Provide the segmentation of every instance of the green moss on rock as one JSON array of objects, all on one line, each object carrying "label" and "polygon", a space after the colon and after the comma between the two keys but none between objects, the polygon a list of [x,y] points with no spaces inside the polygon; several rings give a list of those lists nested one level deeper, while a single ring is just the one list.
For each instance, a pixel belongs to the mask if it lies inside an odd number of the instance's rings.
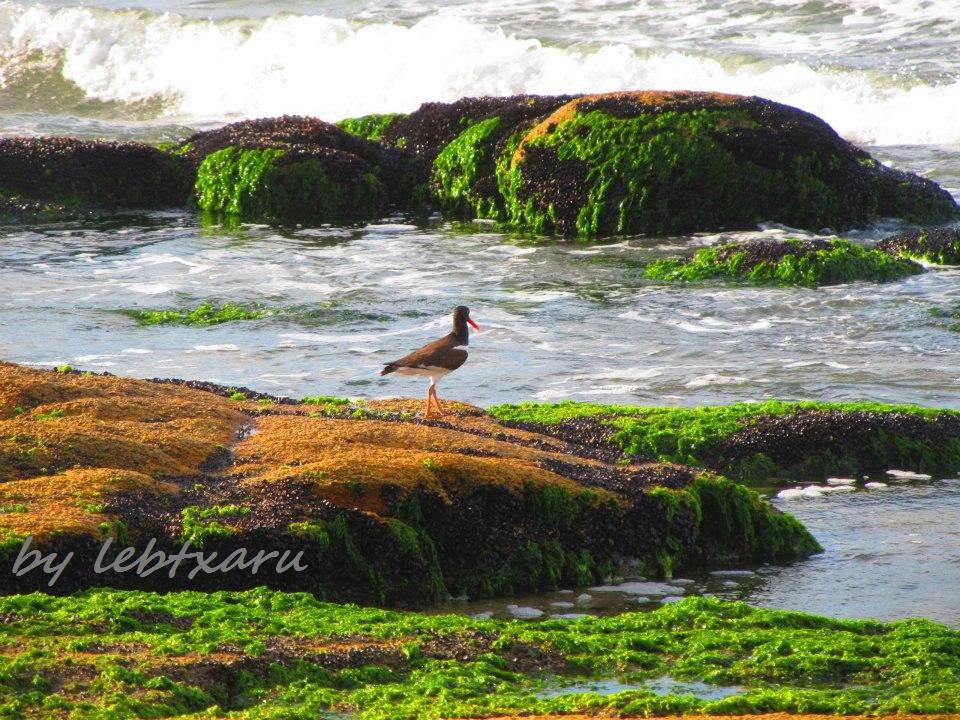
[{"label": "green moss on rock", "polygon": [[246,149],[231,147],[208,154],[199,166],[196,184],[197,205],[206,212],[237,216],[247,219],[306,220],[318,222],[357,221],[375,216],[384,203],[385,191],[378,177],[370,171],[348,172],[334,179],[324,158],[307,156],[278,148],[262,148]]},{"label": "green moss on rock", "polygon": [[789,239],[781,241],[755,241],[743,243],[731,243],[699,250],[689,259],[667,259],[656,261],[647,267],[646,276],[651,279],[673,281],[700,281],[718,279],[759,284],[800,285],[809,287],[847,283],[857,281],[887,282],[922,272],[923,268],[911,260],[893,257],[888,253],[858,245],[846,240],[836,238],[829,240],[811,240]]},{"label": "green moss on rock", "polygon": [[895,468],[934,473],[953,472],[960,468],[960,411],[870,403],[766,402],[690,408],[651,408],[573,403],[502,405],[488,411],[503,422],[539,427],[563,435],[567,426],[593,419],[604,431],[608,442],[639,458],[706,467],[738,480],[764,482],[776,479],[822,477],[831,474],[863,475]]},{"label": "green moss on rock", "polygon": [[471,215],[477,217],[496,217],[498,213],[495,202],[491,198],[479,197],[473,192],[481,166],[490,163],[492,154],[491,139],[501,124],[501,118],[496,116],[473,124],[440,151],[433,163],[432,183],[435,195],[444,209],[463,215]]},{"label": "green moss on rock", "polygon": [[768,502],[754,490],[708,473],[702,473],[691,483],[679,489],[655,488],[649,492],[650,498],[657,502],[666,521],[663,530],[664,536],[656,553],[656,573],[672,577],[676,568],[692,565],[727,564],[765,558],[787,560],[822,552],[822,548],[797,519],[791,515],[772,511]]},{"label": "green moss on rock", "polygon": [[347,118],[337,122],[336,125],[352,135],[369,140],[379,140],[387,127],[396,119],[406,117],[406,115],[397,113],[387,113],[383,114],[372,114],[356,118]]}]

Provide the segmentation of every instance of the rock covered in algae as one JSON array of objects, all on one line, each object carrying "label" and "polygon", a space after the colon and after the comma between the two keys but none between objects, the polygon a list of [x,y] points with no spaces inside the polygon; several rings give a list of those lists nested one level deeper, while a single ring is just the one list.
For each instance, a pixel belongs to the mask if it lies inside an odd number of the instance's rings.
[{"label": "rock covered in algae", "polygon": [[877,243],[877,249],[893,255],[945,265],[960,265],[960,227],[941,227],[914,230],[887,237]]},{"label": "rock covered in algae", "polygon": [[250,219],[272,219],[282,221],[328,222],[351,222],[365,220],[385,214],[405,188],[404,164],[396,152],[380,144],[357,137],[336,126],[314,118],[285,116],[277,118],[243,121],[194,135],[175,151],[197,167],[195,192],[198,206],[206,212]]},{"label": "rock covered in algae", "polygon": [[190,172],[181,159],[145,144],[133,142],[90,141],[59,137],[36,138],[0,138],[0,213],[47,216],[63,216],[90,209],[159,208],[185,205],[190,193]]},{"label": "rock covered in algae", "polygon": [[[218,394],[176,384],[28,369],[4,363],[0,368],[0,549],[6,568],[28,534],[44,550],[70,549],[77,556],[53,588],[60,593],[95,584],[154,589],[247,587],[259,584],[314,592],[324,597],[386,603],[420,601],[464,593],[477,596],[592,583],[610,574],[619,562],[638,560],[651,573],[669,573],[682,565],[805,557],[820,547],[796,519],[776,511],[755,492],[714,475],[674,465],[617,463],[621,455],[503,426],[478,409],[468,409],[451,422],[427,425],[410,413],[417,403],[372,403],[361,407],[337,398],[311,398],[309,404],[246,399],[246,393]],[[142,576],[115,568],[95,576],[89,569],[105,539],[142,548],[152,539],[171,553],[185,541],[223,558],[241,550],[304,552],[308,572],[282,572],[267,566],[257,575],[244,572]],[[3,578],[7,593],[47,586],[41,572]]]},{"label": "rock covered in algae", "polygon": [[657,260],[646,268],[646,276],[652,279],[672,281],[698,281],[716,279],[763,284],[818,286],[840,284],[857,281],[887,282],[923,272],[923,267],[909,259],[894,257],[880,250],[866,248],[845,239],[819,239],[757,240],[740,243],[727,243],[699,250],[690,258]]},{"label": "rock covered in algae", "polygon": [[671,462],[704,467],[741,481],[769,483],[788,478],[807,479],[840,475],[857,477],[896,468],[939,474],[956,472],[960,467],[960,411],[866,402],[836,403],[770,401],[689,408],[650,408],[565,402],[553,404],[525,403],[489,408],[492,415],[508,425],[527,428],[570,441],[586,436],[593,445],[613,446],[638,461]]},{"label": "rock covered in algae", "polygon": [[751,228],[765,220],[813,230],[862,226],[876,216],[893,216],[920,223],[955,219],[960,211],[951,196],[931,181],[884,166],[840,137],[823,121],[798,109],[755,97],[685,92],[623,92],[580,96],[529,96],[465,98],[453,103],[426,103],[411,114],[381,114],[343,120],[335,125],[313,118],[290,116],[244,121],[194,135],[168,152],[140,144],[41,138],[0,140],[0,213],[57,216],[67,209],[180,207],[193,187],[197,206],[210,213],[244,219],[310,223],[355,223],[399,211],[421,213],[432,206],[458,216],[490,218],[522,231],[591,237],[625,233],[671,234],[704,230]]}]

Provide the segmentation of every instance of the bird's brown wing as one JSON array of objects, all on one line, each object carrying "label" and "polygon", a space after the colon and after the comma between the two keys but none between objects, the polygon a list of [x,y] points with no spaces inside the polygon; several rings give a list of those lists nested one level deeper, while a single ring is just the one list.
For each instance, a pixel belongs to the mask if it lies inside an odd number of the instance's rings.
[{"label": "bird's brown wing", "polygon": [[450,371],[457,369],[466,361],[468,353],[455,345],[457,341],[455,336],[451,334],[424,346],[399,359],[386,364],[379,374],[384,375],[403,367],[420,368],[440,367]]}]

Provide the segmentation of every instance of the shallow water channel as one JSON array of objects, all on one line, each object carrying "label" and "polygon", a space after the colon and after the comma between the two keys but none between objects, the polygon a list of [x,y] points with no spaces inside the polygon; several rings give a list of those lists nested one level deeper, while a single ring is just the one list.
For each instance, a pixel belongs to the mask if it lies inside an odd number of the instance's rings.
[{"label": "shallow water channel", "polygon": [[[436,608],[483,617],[534,619],[553,617],[570,618],[655,608],[695,593],[773,608],[788,609],[843,618],[894,620],[910,617],[923,617],[960,628],[960,478],[899,480],[889,476],[858,481],[850,490],[830,491],[835,487],[822,482],[805,486],[826,490],[771,500],[777,507],[800,518],[824,547],[824,552],[804,561],[781,565],[764,564],[702,572],[678,572],[673,579],[618,578],[608,584],[536,595],[478,601],[453,601]],[[866,482],[884,485],[865,488]]]}]

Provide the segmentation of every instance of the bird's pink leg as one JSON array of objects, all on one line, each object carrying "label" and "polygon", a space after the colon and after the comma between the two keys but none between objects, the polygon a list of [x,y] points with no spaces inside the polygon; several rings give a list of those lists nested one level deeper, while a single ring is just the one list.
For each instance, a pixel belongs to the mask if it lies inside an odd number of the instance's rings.
[{"label": "bird's pink leg", "polygon": [[443,408],[436,393],[435,386],[432,386],[433,395],[434,401],[439,412],[440,416],[444,416],[449,415]]},{"label": "bird's pink leg", "polygon": [[425,413],[424,415],[425,419],[431,419],[437,416],[432,413],[431,402],[433,395],[434,387],[432,383],[428,388],[427,395]]}]

